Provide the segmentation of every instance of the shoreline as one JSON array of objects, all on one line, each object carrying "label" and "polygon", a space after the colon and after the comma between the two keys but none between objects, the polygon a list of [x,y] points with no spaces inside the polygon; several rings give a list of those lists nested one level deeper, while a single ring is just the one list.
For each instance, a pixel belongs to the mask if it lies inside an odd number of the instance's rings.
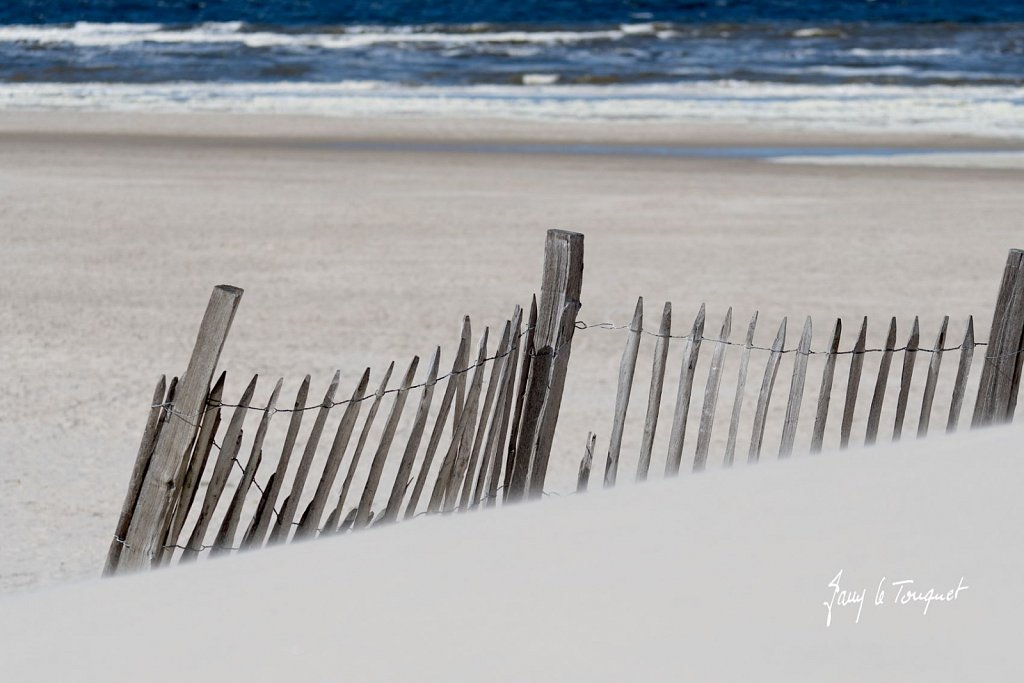
[{"label": "shoreline", "polygon": [[47,110],[28,112],[0,111],[0,138],[8,141],[51,142],[57,137],[71,141],[104,140],[129,140],[156,143],[170,139],[177,144],[197,144],[285,146],[297,147],[353,143],[388,145],[536,145],[545,146],[596,145],[645,148],[662,147],[686,157],[688,150],[757,148],[832,149],[854,152],[884,149],[898,151],[1024,151],[1024,138],[927,132],[922,133],[806,130],[794,130],[765,123],[731,124],[717,122],[611,121],[586,120],[572,122],[489,117],[454,117],[398,116],[344,118],[315,115],[198,112],[176,113],[75,112]]}]

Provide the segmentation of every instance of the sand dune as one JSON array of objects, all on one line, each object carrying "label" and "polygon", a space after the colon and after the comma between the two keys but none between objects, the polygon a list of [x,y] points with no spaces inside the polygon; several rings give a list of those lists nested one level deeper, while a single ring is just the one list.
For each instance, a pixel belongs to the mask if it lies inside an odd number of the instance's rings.
[{"label": "sand dune", "polygon": [[111,581],[91,581],[30,595],[5,598],[0,605],[0,653],[7,675],[19,680],[207,680],[394,680],[401,677],[422,680],[756,680],[907,681],[1012,680],[1017,671],[1014,625],[1024,592],[1018,579],[1020,443],[1024,430],[1017,426],[888,447],[774,463],[447,519],[427,519],[389,529]]}]

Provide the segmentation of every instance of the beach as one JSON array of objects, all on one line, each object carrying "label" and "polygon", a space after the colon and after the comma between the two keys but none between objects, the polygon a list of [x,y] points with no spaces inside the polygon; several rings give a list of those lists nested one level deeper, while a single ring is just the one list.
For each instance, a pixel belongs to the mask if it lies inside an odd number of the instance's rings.
[{"label": "beach", "polygon": [[1020,424],[826,458],[765,462],[759,467],[686,478],[395,527],[350,537],[268,550],[197,565],[7,597],[0,618],[0,653],[11,676],[27,680],[93,679],[134,682],[143,668],[152,681],[219,678],[331,680],[342,670],[362,681],[391,681],[398,675],[414,679],[541,681],[699,678],[703,680],[960,681],[980,673],[990,680],[1014,680],[1020,667],[1013,653],[1016,613],[1024,592],[1015,577],[1017,527]]},{"label": "beach", "polygon": [[[823,332],[839,314],[853,328],[863,315],[874,322],[869,339],[880,346],[888,317],[921,319],[922,340],[932,341],[943,315],[950,316],[950,337],[958,342],[968,315],[974,315],[978,339],[985,339],[1007,248],[1022,247],[1024,166],[1003,153],[1024,150],[1021,140],[930,132],[867,133],[698,122],[556,121],[493,118],[413,117],[347,118],[167,113],[0,112],[0,211],[5,239],[0,410],[0,515],[11,521],[4,536],[0,590],[11,591],[95,576],[102,566],[157,378],[183,372],[211,287],[225,282],[246,290],[220,365],[228,374],[227,395],[236,397],[251,375],[284,379],[287,396],[309,372],[315,397],[340,369],[346,394],[362,370],[427,357],[441,344],[443,366],[450,364],[463,314],[494,331],[539,289],[544,231],[553,227],[586,234],[582,322],[628,324],[637,296],[644,296],[651,329],[664,301],[673,301],[677,331],[687,329],[701,303],[707,303],[709,329],[733,306],[739,330],[755,309],[761,314],[758,343],[768,344],[784,314],[795,331],[808,314]],[[618,330],[589,329],[577,332],[549,480],[552,491],[571,490],[587,431],[599,433],[597,461],[603,465],[624,335]],[[645,378],[633,389],[638,401],[646,400]],[[272,380],[256,392],[264,402]],[[708,151],[740,149],[729,157]]]}]

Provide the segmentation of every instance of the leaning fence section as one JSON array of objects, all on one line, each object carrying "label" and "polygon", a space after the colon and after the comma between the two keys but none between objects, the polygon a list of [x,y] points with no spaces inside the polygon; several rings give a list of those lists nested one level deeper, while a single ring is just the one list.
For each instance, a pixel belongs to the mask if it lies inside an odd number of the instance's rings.
[{"label": "leaning fence section", "polygon": [[551,440],[556,422],[578,308],[582,273],[582,235],[561,231],[548,232],[540,299],[534,298],[526,315],[518,305],[497,335],[485,327],[475,339],[470,319],[465,317],[456,349],[444,371],[440,346],[424,364],[417,356],[396,372],[395,365],[343,382],[340,372],[332,377],[321,400],[312,396],[313,381],[306,375],[290,402],[283,394],[284,378],[276,380],[262,406],[253,400],[265,381],[254,375],[237,398],[228,400],[225,373],[213,380],[219,354],[242,293],[237,287],[215,287],[184,379],[159,380],[104,571],[108,574],[195,560],[207,550],[211,556],[351,531],[431,513],[453,512],[538,496],[543,493]]},{"label": "leaning fence section", "polygon": [[[638,299],[630,324],[576,324],[579,329],[602,328],[625,332],[604,471],[604,486],[614,486],[618,480],[627,425],[632,425],[636,481],[647,480],[653,466],[663,466],[666,477],[676,475],[684,465],[696,472],[716,463],[729,468],[739,459],[754,464],[767,455],[785,459],[800,451],[811,453],[928,434],[940,430],[951,433],[964,425],[979,426],[1012,420],[1020,388],[1024,343],[1024,251],[1010,251],[987,343],[976,341],[973,316],[954,327],[946,316],[934,327],[934,337],[923,338],[919,318],[900,325],[895,317],[876,325],[863,318],[851,326],[838,317],[817,328],[808,316],[795,332],[786,317],[766,330],[770,343],[756,344],[760,320],[757,311],[734,332],[733,309],[711,323],[703,305],[681,334],[673,334],[672,303],[666,303],[653,329],[645,326],[643,298]],[[646,400],[631,400],[640,363],[649,366]],[[593,435],[587,435],[581,469],[589,474],[594,451]],[[664,397],[666,378],[674,368],[678,368],[674,396]],[[868,344],[870,330],[883,333],[877,344]],[[638,418],[626,420],[631,405]],[[677,356],[669,355],[673,347],[682,347]]]},{"label": "leaning fence section", "polygon": [[[987,344],[974,341],[973,319],[966,320],[961,341],[949,346],[949,318],[941,320],[933,345],[922,346],[919,320],[914,319],[903,343],[899,343],[896,318],[885,323],[885,341],[877,347],[868,347],[868,319],[859,320],[844,349],[843,320],[831,320],[820,339],[809,316],[803,321],[796,341],[789,339],[787,318],[771,328],[768,346],[755,344],[759,315],[755,312],[742,326],[742,334],[734,338],[731,308],[709,331],[703,306],[685,334],[671,334],[672,304],[666,303],[655,332],[644,329],[642,298],[626,333],[604,470],[605,485],[617,483],[627,425],[634,427],[634,443],[640,439],[634,474],[637,480],[647,480],[653,467],[663,467],[665,475],[677,475],[684,466],[698,472],[711,465],[731,466],[737,461],[756,462],[766,455],[786,458],[800,451],[814,453],[887,439],[898,440],[908,431],[922,437],[940,427],[950,433],[960,426],[976,351],[981,355]],[[645,362],[651,369],[637,388],[638,365]],[[666,397],[665,386],[677,367],[677,385]],[[630,401],[634,390],[648,389],[638,400]],[[627,420],[630,407],[639,415]]]},{"label": "leaning fence section", "polygon": [[[422,511],[448,511],[495,504],[504,488],[501,478],[516,450],[507,450],[508,434],[517,432],[522,414],[515,412],[514,372],[520,362],[529,363],[536,303],[527,322],[518,306],[496,342],[486,327],[474,345],[471,322],[467,316],[449,371],[440,374],[441,348],[435,349],[424,368],[417,356],[398,374],[393,363],[378,374],[367,369],[346,386],[338,372],[330,379],[321,400],[310,399],[311,377],[303,378],[291,402],[282,397],[283,378],[276,381],[264,406],[253,403],[261,378],[253,377],[234,401],[224,399],[225,373],[215,381],[200,412],[185,415],[175,409],[176,378],[168,386],[160,379],[140,455],[145,454],[174,419],[190,423],[197,433],[175,475],[172,499],[153,562],[191,561],[207,550],[213,555],[340,532],[411,517]],[[272,444],[266,437],[276,421],[288,425],[282,439]],[[109,566],[113,569],[125,543],[123,538],[112,545]],[[390,479],[383,478],[386,463],[397,463]],[[395,437],[404,421],[406,437],[399,443]],[[431,411],[437,393],[439,408]],[[297,448],[301,432],[305,442]]]},{"label": "leaning fence section", "polygon": [[[181,377],[158,381],[104,570],[108,575],[313,538],[337,535],[417,517],[507,504],[543,494],[575,332],[597,328],[619,330],[625,337],[603,469],[603,486],[614,486],[626,471],[640,482],[661,471],[665,476],[775,457],[781,458],[1010,421],[1015,413],[1024,356],[1024,251],[1011,250],[1003,276],[987,342],[976,341],[973,319],[905,322],[831,319],[822,323],[759,320],[758,313],[736,319],[731,308],[717,318],[702,306],[682,330],[674,328],[671,302],[648,324],[641,297],[627,325],[589,325],[578,319],[583,269],[583,235],[549,230],[540,293],[526,310],[516,306],[500,330],[476,330],[467,316],[448,356],[437,346],[428,357],[344,378],[339,372],[318,386],[308,374],[295,386],[254,376],[239,391],[216,366],[243,291],[222,285],[214,289],[189,364]],[[588,489],[597,453],[597,432],[587,434],[577,478],[577,491]]]}]

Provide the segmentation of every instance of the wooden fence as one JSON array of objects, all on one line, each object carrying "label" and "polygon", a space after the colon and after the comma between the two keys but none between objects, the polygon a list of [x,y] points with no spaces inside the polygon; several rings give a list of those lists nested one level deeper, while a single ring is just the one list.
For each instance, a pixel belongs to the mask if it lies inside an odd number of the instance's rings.
[{"label": "wooden fence", "polygon": [[[415,356],[395,387],[391,363],[375,390],[369,386],[369,368],[343,399],[340,373],[335,373],[320,403],[306,405],[312,378],[305,376],[290,407],[280,407],[283,379],[276,382],[265,407],[252,404],[259,377],[253,377],[236,403],[224,401],[225,374],[213,382],[217,362],[243,291],[226,285],[214,289],[184,378],[159,381],[105,568],[105,575],[192,560],[206,549],[213,555],[325,535],[413,517],[422,512],[448,512],[539,496],[543,490],[579,303],[583,266],[583,235],[553,229],[547,236],[540,300],[535,297],[527,315],[517,305],[495,345],[487,328],[474,345],[470,319],[466,316],[451,371],[440,377],[440,347],[429,358],[426,381],[413,385],[420,359]],[[267,434],[283,420],[288,420],[274,471],[260,488],[256,475],[271,449]],[[396,434],[411,395],[417,404],[403,447],[395,447]],[[328,447],[320,449],[328,419],[336,409],[342,415]],[[371,459],[362,491],[351,490],[357,469],[364,458]],[[390,453],[401,453],[392,481],[382,481]],[[314,420],[302,449],[297,448],[302,422]],[[247,453],[242,453],[243,431],[256,429]],[[347,457],[347,472],[339,491],[335,485]],[[436,394],[441,394],[439,407],[432,411]]]},{"label": "wooden fence", "polygon": [[[596,327],[627,330],[604,473],[605,487],[616,485],[627,415],[642,341],[653,337],[650,380],[635,476],[640,482],[649,476],[659,422],[670,344],[683,343],[678,383],[664,463],[667,477],[679,473],[687,437],[694,441],[686,455],[694,472],[706,469],[713,453],[725,468],[733,465],[738,449],[752,464],[768,453],[783,459],[794,454],[799,439],[814,454],[827,447],[847,448],[855,434],[855,418],[860,412],[865,446],[884,438],[900,439],[915,418],[917,437],[926,436],[940,417],[946,432],[955,431],[962,419],[977,348],[984,350],[973,410],[972,427],[1011,421],[1021,385],[1021,366],[1024,359],[1024,250],[1010,251],[997,300],[989,342],[976,342],[973,317],[967,319],[960,342],[950,347],[949,317],[940,322],[933,345],[922,345],[919,319],[915,318],[901,346],[896,317],[887,321],[884,345],[868,349],[868,321],[865,317],[847,338],[853,344],[841,351],[844,338],[842,319],[832,321],[821,349],[812,350],[813,328],[811,317],[805,319],[796,346],[786,349],[788,319],[782,318],[769,347],[754,345],[759,317],[755,311],[741,338],[734,335],[732,308],[727,311],[720,325],[707,334],[706,309],[702,306],[685,335],[672,336],[672,303],[665,303],[656,333],[644,329],[643,298],[638,300],[631,323],[620,326],[604,324]],[[588,435],[580,468],[579,488],[587,486],[595,444],[594,435]],[[937,397],[945,392],[949,406],[943,415],[935,417]],[[805,396],[817,382],[815,403],[805,406]],[[943,367],[944,355],[956,353],[954,368]],[[691,402],[698,404],[699,423],[691,424]],[[919,357],[928,357],[926,371],[916,371]],[[769,423],[774,424],[774,444],[765,439]],[[891,378],[894,360],[901,362],[898,376]],[[817,360],[817,373],[809,374],[810,359]],[[722,381],[730,364],[732,371],[729,382]],[[793,359],[781,373],[784,357]],[[836,377],[846,375],[844,390]],[[877,359],[877,363],[866,367],[867,358]]]},{"label": "wooden fence", "polygon": [[[319,403],[308,404],[312,378],[304,377],[290,406],[281,395],[283,380],[275,382],[264,405],[253,403],[261,381],[254,376],[235,403],[224,400],[225,374],[214,380],[218,359],[243,291],[222,285],[214,289],[183,379],[159,380],[104,571],[106,575],[194,560],[206,550],[211,556],[354,530],[416,516],[511,503],[543,494],[575,330],[588,327],[578,320],[583,267],[583,235],[562,231],[548,232],[540,297],[527,312],[516,306],[494,346],[487,328],[474,343],[470,319],[465,317],[451,370],[440,376],[440,347],[429,358],[424,382],[413,384],[421,360],[415,357],[395,383],[393,363],[371,388],[369,368],[347,389],[336,372]],[[849,445],[866,355],[877,354],[879,365],[867,418],[866,443],[876,441],[893,356],[903,354],[893,438],[900,438],[908,411],[918,412],[917,434],[929,431],[945,353],[959,354],[945,428],[955,429],[963,406],[976,345],[970,320],[962,343],[947,348],[948,321],[943,321],[934,347],[922,348],[916,319],[907,344],[896,349],[896,324],[892,320],[884,348],[867,349],[867,320],[861,324],[852,349],[841,351],[842,325],[836,320],[824,350],[812,351],[812,322],[807,320],[796,349],[785,349],[786,323],[783,319],[772,346],[755,346],[756,313],[742,342],[733,339],[731,309],[715,335],[704,338],[704,307],[685,336],[671,335],[671,305],[666,303],[656,334],[644,331],[642,298],[626,334],[604,477],[605,486],[615,485],[626,432],[629,402],[643,339],[653,338],[652,372],[636,470],[638,480],[650,473],[671,343],[684,343],[664,469],[669,476],[680,471],[694,386],[705,387],[692,457],[694,470],[704,469],[713,453],[730,466],[739,447],[747,388],[762,378],[750,420],[749,462],[755,462],[764,451],[768,423],[781,430],[779,457],[793,454],[799,429],[812,423],[801,416],[810,358],[823,361],[809,450],[814,453],[824,447],[839,356],[850,356],[838,445]],[[1019,387],[1024,344],[1024,252],[1013,251],[1007,264],[979,382],[972,423],[980,425],[1011,420]],[[785,411],[774,421],[772,397],[783,357],[793,359]],[[910,405],[915,357],[931,353],[919,404]],[[578,491],[587,489],[597,436],[589,434],[579,472]],[[734,395],[730,414],[715,418],[722,388]],[[709,363],[699,366],[701,346],[711,346]],[[267,473],[264,454],[278,455],[272,471]],[[338,420],[332,438],[324,434],[331,416]],[[750,360],[754,353],[764,354],[764,369]],[[352,489],[362,461],[361,489]],[[303,442],[299,430],[313,420]],[[726,366],[735,372],[726,383]]]}]

